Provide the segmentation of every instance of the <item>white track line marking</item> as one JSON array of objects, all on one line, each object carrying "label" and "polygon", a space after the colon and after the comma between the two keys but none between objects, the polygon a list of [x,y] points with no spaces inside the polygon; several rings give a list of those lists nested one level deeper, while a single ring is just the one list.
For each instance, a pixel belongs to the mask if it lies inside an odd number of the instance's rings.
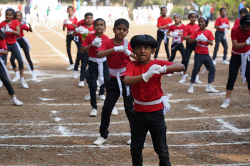
[{"label": "white track line marking", "polygon": [[[73,135],[75,134],[68,131],[70,130],[65,127],[66,126],[61,126],[60,124],[60,120],[61,122],[62,118],[56,117],[52,119],[60,125],[56,126],[58,131],[64,136]],[[56,113],[58,112],[53,111],[52,110],[50,115],[51,117],[56,116]]]},{"label": "white track line marking", "polygon": [[43,89],[40,91],[47,92],[53,91],[55,90]]},{"label": "white track line marking", "polygon": [[[126,148],[130,148],[130,146],[128,145],[109,145],[109,144],[97,146],[95,145],[25,145],[7,144],[0,144],[1,147],[5,147],[3,146],[10,147],[32,147],[43,148],[47,147],[54,148],[52,147],[63,148],[122,148],[120,147]],[[250,145],[250,143],[248,142],[232,142],[230,143],[217,143],[199,144],[189,144],[177,145],[171,144],[173,145],[167,145],[170,147],[196,147],[213,146],[220,146],[237,145],[242,145],[247,144],[245,145]],[[149,144],[144,144],[145,147],[153,147],[153,145]]]},{"label": "white track line marking", "polygon": [[223,92],[219,93],[211,93],[208,95],[215,96],[226,96],[226,92]]},{"label": "white track line marking", "polygon": [[66,39],[66,36],[61,34],[61,33],[58,32],[49,27],[48,27],[41,25],[44,27],[48,29],[54,33],[58,35],[64,39]]},{"label": "white track line marking", "polygon": [[[207,116],[202,117],[198,117],[180,118],[166,118],[165,121],[181,121],[198,120],[216,119],[231,118],[236,118],[249,117],[250,115],[250,114],[242,114],[238,115],[234,115],[218,116],[209,117]],[[55,123],[21,123],[0,123],[0,126],[49,126],[53,125],[55,126],[59,124]],[[96,125],[100,125],[100,122],[95,122],[91,123],[64,123],[60,125],[71,126],[87,126]],[[128,121],[119,121],[117,122],[110,122],[110,125],[120,124],[124,123],[128,123]],[[60,112],[58,111],[55,112],[53,109],[54,114]]]},{"label": "white track line marking", "polygon": [[208,110],[204,109],[201,109],[198,107],[193,106],[188,104],[188,108],[184,108],[187,109],[191,109],[198,112],[202,113]]},{"label": "white track line marking", "polygon": [[54,98],[47,98],[39,97],[38,96],[39,100],[46,101],[52,101],[56,99]]},{"label": "white track line marking", "polygon": [[37,34],[37,36],[43,40],[49,47],[50,45],[50,48],[60,55],[63,59],[68,60],[67,56],[63,54],[57,49],[49,42],[44,38],[35,30],[32,31],[36,34]]},{"label": "white track line marking", "polygon": [[222,119],[217,119],[215,120],[222,124],[222,125],[223,128],[227,128],[231,130],[233,132],[239,135],[241,134],[240,129],[237,128],[230,124],[231,123],[226,122]]},{"label": "white track line marking", "polygon": [[[245,166],[245,165],[249,166],[250,164],[250,163],[235,163],[233,164],[207,164],[193,165],[191,166]],[[174,165],[177,166],[187,166],[185,165]],[[148,166],[150,165],[146,165],[144,166]]]}]

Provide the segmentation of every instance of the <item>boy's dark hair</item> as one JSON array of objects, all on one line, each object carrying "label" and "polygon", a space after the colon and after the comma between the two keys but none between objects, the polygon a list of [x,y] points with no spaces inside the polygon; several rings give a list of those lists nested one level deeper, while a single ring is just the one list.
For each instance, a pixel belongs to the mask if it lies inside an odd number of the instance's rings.
[{"label": "boy's dark hair", "polygon": [[241,10],[240,8],[240,13],[243,13],[241,12],[248,14],[248,10],[246,8],[242,8]]},{"label": "boy's dark hair", "polygon": [[85,19],[87,16],[92,16],[93,18],[93,13],[89,12],[88,12],[84,15]]},{"label": "boy's dark hair", "polygon": [[67,10],[70,8],[72,8],[73,11],[75,9],[71,6],[69,6],[68,5]]},{"label": "boy's dark hair", "polygon": [[129,22],[125,19],[117,19],[114,24],[114,28],[116,28],[118,25],[123,24],[129,29]]},{"label": "boy's dark hair", "polygon": [[244,29],[245,25],[250,25],[250,14],[249,14],[245,15],[245,16],[241,18],[240,23],[240,24]]},{"label": "boy's dark hair", "polygon": [[16,14],[19,13],[21,14],[21,17],[23,17],[22,14],[22,12],[18,11],[16,11],[14,17],[15,20],[16,18]]},{"label": "boy's dark hair", "polygon": [[209,22],[209,21],[206,17],[202,16],[200,18],[199,16],[198,22],[200,19],[204,19],[204,20],[206,24],[206,28],[208,26]]},{"label": "boy's dark hair", "polygon": [[7,13],[9,11],[11,11],[13,16],[15,16],[15,10],[11,8],[8,9],[4,12]]},{"label": "boy's dark hair", "polygon": [[130,45],[133,49],[137,46],[142,46],[140,45],[146,46],[150,46],[152,48],[157,48],[157,42],[152,36],[148,35],[135,35],[137,36],[133,36],[130,41]]},{"label": "boy's dark hair", "polygon": [[220,10],[220,14],[222,10],[225,9],[225,10],[227,9],[223,7],[221,8],[220,8],[219,12]]},{"label": "boy's dark hair", "polygon": [[97,21],[103,21],[104,22],[104,26],[106,26],[106,24],[105,20],[101,18],[97,18],[94,22],[94,27]]},{"label": "boy's dark hair", "polygon": [[160,9],[161,12],[163,8],[167,8],[166,9],[168,8],[166,6],[162,6]]}]

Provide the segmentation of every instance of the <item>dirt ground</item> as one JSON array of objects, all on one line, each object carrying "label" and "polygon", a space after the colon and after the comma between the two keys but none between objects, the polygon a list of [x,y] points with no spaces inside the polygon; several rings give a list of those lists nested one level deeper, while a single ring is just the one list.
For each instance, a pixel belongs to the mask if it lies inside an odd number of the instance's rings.
[{"label": "dirt ground", "polygon": [[[89,116],[91,109],[89,102],[82,99],[89,93],[86,81],[83,89],[77,86],[79,79],[72,79],[73,71],[64,70],[69,66],[66,50],[65,32],[63,32],[60,23],[55,23],[54,28],[48,28],[42,25],[34,27],[34,33],[24,33],[32,45],[31,54],[38,77],[38,82],[31,81],[31,76],[26,69],[25,78],[30,88],[24,90],[18,82],[12,84],[18,98],[25,103],[22,107],[14,107],[5,88],[0,88],[0,165],[116,165],[131,165],[130,147],[126,143],[130,138],[128,122],[124,110],[122,98],[118,100],[117,105],[119,116],[111,116],[110,133],[108,143],[101,146],[91,145],[99,136],[99,126],[103,101],[98,100],[98,116],[94,118]],[[221,65],[223,49],[220,44],[217,61],[214,86],[221,93],[213,94],[205,93],[208,71],[200,75],[201,85],[195,85],[194,94],[188,94],[189,81],[183,84],[177,83],[181,78],[181,74],[175,74],[171,77],[162,76],[162,86],[164,93],[170,97],[171,110],[166,116],[167,136],[171,161],[173,165],[250,165],[250,101],[246,83],[242,84],[242,79],[239,72],[229,109],[219,109],[225,97],[225,88],[228,76],[228,65]],[[158,158],[153,148],[150,135],[148,134],[143,155],[145,165],[158,165]],[[151,25],[147,26],[137,26],[132,22],[127,39],[137,34],[149,34],[156,38],[156,27]],[[167,59],[162,42],[160,53],[160,59]],[[112,26],[107,26],[106,36],[113,37]],[[193,55],[188,70],[189,78],[191,75],[193,64]],[[72,42],[72,55],[75,60],[76,46]],[[229,51],[231,48],[230,31],[227,35]],[[8,69],[12,78],[15,75],[7,62]],[[181,57],[179,53],[174,62],[180,63]],[[208,28],[214,32],[212,21]],[[210,46],[210,56],[213,52],[213,46]],[[229,60],[231,52],[227,51]]]}]

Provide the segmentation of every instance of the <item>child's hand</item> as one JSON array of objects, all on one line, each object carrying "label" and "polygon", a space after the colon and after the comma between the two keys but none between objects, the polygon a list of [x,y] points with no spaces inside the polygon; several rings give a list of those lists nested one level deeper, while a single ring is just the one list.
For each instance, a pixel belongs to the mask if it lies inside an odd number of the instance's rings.
[{"label": "child's hand", "polygon": [[124,39],[124,53],[128,56],[132,55],[131,54],[131,52],[132,51],[128,50],[128,40],[126,39]]},{"label": "child's hand", "polygon": [[124,52],[124,46],[122,45],[118,46],[115,46],[114,49],[115,52]]},{"label": "child's hand", "polygon": [[206,41],[208,40],[206,36],[202,33],[200,36],[199,34],[200,38],[199,37],[200,41],[204,42],[208,42]]},{"label": "child's hand", "polygon": [[159,69],[159,71],[162,75],[162,73],[167,73],[167,66],[165,65],[164,66],[160,66],[162,67]]},{"label": "child's hand", "polygon": [[178,32],[172,32],[174,33],[170,34],[171,37],[178,37]]},{"label": "child's hand", "polygon": [[2,27],[1,30],[4,34],[6,31],[5,27]]},{"label": "child's hand", "polygon": [[7,23],[5,30],[7,32],[13,32],[13,31],[9,26]]},{"label": "child's hand", "polygon": [[88,34],[88,29],[81,26],[77,28],[74,30],[78,33],[84,34]]},{"label": "child's hand", "polygon": [[246,44],[249,45],[250,45],[250,37],[246,40]]},{"label": "child's hand", "polygon": [[148,70],[146,73],[142,74],[142,77],[145,82],[148,82],[151,77],[156,74],[160,74],[160,71],[159,71],[161,67],[162,66],[158,65],[154,64],[156,65],[152,65]]},{"label": "child's hand", "polygon": [[102,43],[102,39],[97,37],[92,41],[92,45],[96,47],[100,47]]}]

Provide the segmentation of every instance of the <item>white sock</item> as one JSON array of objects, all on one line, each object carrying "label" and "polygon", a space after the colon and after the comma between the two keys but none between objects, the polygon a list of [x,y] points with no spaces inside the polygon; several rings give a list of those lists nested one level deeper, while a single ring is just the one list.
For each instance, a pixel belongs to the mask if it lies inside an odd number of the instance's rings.
[{"label": "white sock", "polygon": [[19,79],[21,80],[19,81],[24,81],[24,77],[23,77]]},{"label": "white sock", "polygon": [[13,101],[17,100],[16,96],[15,95],[12,99]]},{"label": "white sock", "polygon": [[210,83],[208,83],[207,86],[207,88],[212,88],[212,84]]},{"label": "white sock", "polygon": [[182,79],[186,79],[186,74],[183,74],[182,77]]},{"label": "white sock", "polygon": [[230,98],[226,98],[225,101],[225,102],[230,103]]},{"label": "white sock", "polygon": [[192,87],[193,89],[194,84],[192,82],[190,85],[190,89]]},{"label": "white sock", "polygon": [[194,80],[199,80],[199,75],[196,75],[196,79]]}]

